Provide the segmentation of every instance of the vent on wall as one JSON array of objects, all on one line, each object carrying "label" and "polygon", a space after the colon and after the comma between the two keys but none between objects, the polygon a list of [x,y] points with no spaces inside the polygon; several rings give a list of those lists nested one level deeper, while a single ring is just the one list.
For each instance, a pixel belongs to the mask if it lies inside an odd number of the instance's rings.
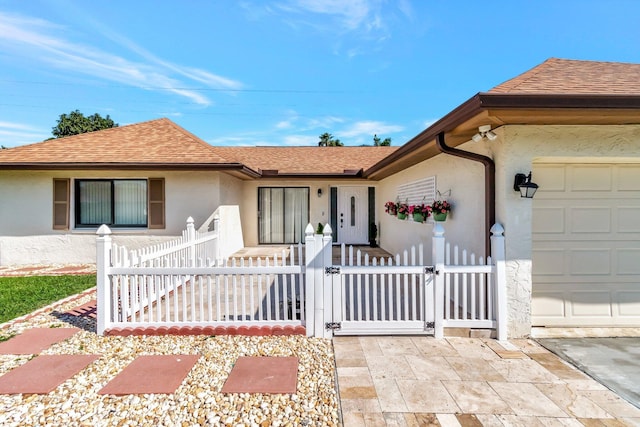
[{"label": "vent on wall", "polygon": [[410,205],[423,204],[421,203],[430,204],[436,197],[436,176],[432,176],[423,179],[400,185],[397,189],[397,202],[406,203]]}]

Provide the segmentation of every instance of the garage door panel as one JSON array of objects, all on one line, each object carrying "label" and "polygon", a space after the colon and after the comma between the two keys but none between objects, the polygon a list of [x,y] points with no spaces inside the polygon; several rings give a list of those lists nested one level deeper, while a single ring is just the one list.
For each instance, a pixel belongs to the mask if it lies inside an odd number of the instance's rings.
[{"label": "garage door panel", "polygon": [[616,258],[616,270],[619,275],[640,275],[640,248],[625,248],[621,249],[617,249],[615,252]]},{"label": "garage door panel", "polygon": [[577,249],[569,251],[570,267],[569,274],[573,276],[586,275],[611,275],[611,264],[610,259],[611,255],[611,251],[606,249]]},{"label": "garage door panel", "polygon": [[636,290],[631,290],[627,291],[620,291],[615,293],[615,299],[617,311],[618,316],[637,319],[640,314],[640,291]]},{"label": "garage door panel", "polygon": [[535,165],[533,169],[536,182],[543,183],[533,201],[532,242],[533,279],[532,300],[532,317],[534,325],[558,326],[640,326],[640,164],[555,164]]},{"label": "garage door panel", "polygon": [[612,313],[610,292],[602,291],[590,291],[579,290],[570,293],[569,298],[571,310],[571,315],[574,317],[611,317]]},{"label": "garage door panel", "polygon": [[539,265],[540,267],[536,269],[536,274],[543,276],[560,276],[565,274],[566,267],[565,266],[565,251],[556,249],[547,249],[545,250],[534,250],[532,255],[533,255],[532,261],[534,265]]},{"label": "garage door panel", "polygon": [[565,297],[563,292],[557,291],[549,291],[547,292],[539,292],[535,294],[532,305],[532,310],[537,316],[555,318],[565,318]]},{"label": "garage door panel", "polygon": [[640,168],[636,165],[620,165],[618,168],[618,181],[617,189],[620,191],[640,191]]},{"label": "garage door panel", "polygon": [[564,165],[541,165],[536,167],[535,180],[539,187],[544,189],[545,192],[565,192],[566,188],[565,184],[566,182],[565,175],[566,173]]},{"label": "garage door panel", "polygon": [[610,192],[613,188],[612,167],[608,165],[572,165],[569,169],[570,181],[567,187],[569,192],[597,191]]},{"label": "garage door panel", "polygon": [[565,209],[561,207],[554,207],[552,208],[538,208],[534,209],[533,220],[534,224],[533,225],[534,229],[539,233],[544,234],[565,234]]},{"label": "garage door panel", "polygon": [[640,233],[640,206],[636,207],[626,206],[620,206],[617,211],[617,231],[620,233]]},{"label": "garage door panel", "polygon": [[570,218],[568,222],[570,225],[570,233],[611,233],[611,208],[605,207],[585,206],[583,207],[573,208],[569,209]]}]

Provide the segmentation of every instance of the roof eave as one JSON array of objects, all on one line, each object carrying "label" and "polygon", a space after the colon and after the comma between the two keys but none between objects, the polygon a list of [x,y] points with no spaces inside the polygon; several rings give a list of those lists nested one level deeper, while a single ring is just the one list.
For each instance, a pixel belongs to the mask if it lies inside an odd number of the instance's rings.
[{"label": "roof eave", "polygon": [[[367,178],[379,179],[384,176],[383,170],[428,144],[435,144],[435,138],[440,132],[449,133],[460,125],[485,112],[492,109],[509,109],[513,110],[536,109],[557,109],[608,110],[640,110],[640,95],[559,94],[513,94],[482,92],[476,94],[399,148],[399,149],[364,171],[363,176]],[[638,120],[640,124],[640,115]]]},{"label": "roof eave", "polygon": [[312,179],[333,179],[356,178],[363,178],[363,169],[356,170],[345,170],[342,172],[320,172],[316,173],[300,172],[281,172],[273,170],[261,170],[261,178],[265,179],[270,178],[276,178],[283,179],[281,178]]},{"label": "roof eave", "polygon": [[114,163],[104,162],[100,163],[84,162],[0,162],[0,170],[107,170],[199,170],[222,171],[229,172],[233,171],[238,172],[251,178],[259,178],[261,174],[239,163]]}]

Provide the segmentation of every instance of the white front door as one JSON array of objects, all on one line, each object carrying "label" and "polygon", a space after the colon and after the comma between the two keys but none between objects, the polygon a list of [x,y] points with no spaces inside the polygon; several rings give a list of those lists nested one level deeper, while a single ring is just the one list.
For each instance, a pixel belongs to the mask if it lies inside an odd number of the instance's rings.
[{"label": "white front door", "polygon": [[368,244],[368,187],[338,187],[337,208],[337,229],[338,243],[353,244]]}]

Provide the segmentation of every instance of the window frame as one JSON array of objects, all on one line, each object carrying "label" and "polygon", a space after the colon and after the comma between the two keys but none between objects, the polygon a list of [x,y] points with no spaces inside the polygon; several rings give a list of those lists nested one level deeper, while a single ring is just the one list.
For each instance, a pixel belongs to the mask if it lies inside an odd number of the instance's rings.
[{"label": "window frame", "polygon": [[[285,217],[288,211],[286,209],[286,189],[297,189],[306,190],[307,206],[306,219],[305,224],[309,224],[311,213],[311,204],[310,187],[302,185],[303,186],[258,186],[257,191],[257,212],[258,210],[257,221],[258,243],[260,245],[287,244],[296,244],[299,242],[287,242],[284,238],[284,232],[282,242],[274,242],[272,237],[269,242],[264,242],[262,238],[262,218],[264,213],[261,209],[261,192],[265,190],[281,189],[283,191],[282,206],[281,206],[283,215],[282,220],[282,227],[284,231],[286,220]],[[300,242],[304,242],[304,230],[306,226],[302,226],[302,233],[300,237]],[[273,205],[269,206],[270,211],[273,211]]]},{"label": "window frame", "polygon": [[145,229],[149,228],[149,178],[76,178],[74,181],[74,222],[75,228],[94,228],[99,227],[102,223],[98,224],[90,223],[81,223],[81,205],[80,188],[81,182],[110,182],[111,211],[110,214],[112,222],[115,218],[115,193],[114,189],[116,181],[140,181],[146,183],[146,199],[145,210],[146,216],[144,224],[121,224],[107,223],[105,224],[112,228],[126,228]]}]

